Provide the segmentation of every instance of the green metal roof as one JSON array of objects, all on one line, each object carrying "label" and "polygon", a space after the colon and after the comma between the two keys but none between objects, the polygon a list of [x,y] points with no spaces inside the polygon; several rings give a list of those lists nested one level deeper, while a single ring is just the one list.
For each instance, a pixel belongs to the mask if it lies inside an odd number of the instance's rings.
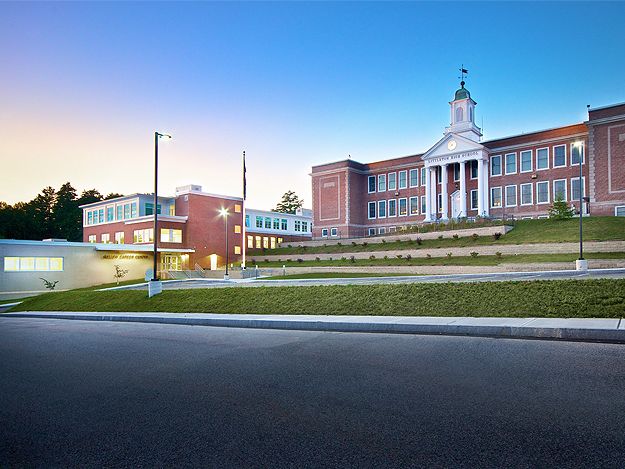
[{"label": "green metal roof", "polygon": [[470,98],[470,94],[468,90],[464,87],[464,82],[461,83],[462,87],[455,92],[455,96],[454,100],[458,100]]}]

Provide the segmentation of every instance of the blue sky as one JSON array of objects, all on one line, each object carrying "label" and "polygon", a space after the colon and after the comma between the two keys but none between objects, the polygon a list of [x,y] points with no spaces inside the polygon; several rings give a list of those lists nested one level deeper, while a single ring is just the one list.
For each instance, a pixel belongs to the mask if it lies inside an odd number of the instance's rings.
[{"label": "blue sky", "polygon": [[477,123],[484,122],[485,139],[584,121],[586,105],[598,106],[625,101],[622,23],[625,13],[625,3],[494,3],[354,2],[136,3],[19,3],[0,3],[0,130],[0,161],[3,167],[24,177],[2,179],[0,201],[30,200],[44,185],[58,186],[68,179],[79,189],[95,187],[104,192],[150,192],[153,130],[173,132],[175,138],[161,149],[161,191],[171,194],[176,185],[201,184],[207,192],[231,194],[240,193],[240,154],[245,149],[248,156],[248,200],[252,207],[270,209],[287,189],[295,189],[310,207],[310,166],[347,157],[364,162],[422,152],[438,140],[449,121],[448,103],[458,85],[458,69],[461,63],[470,70],[467,85],[477,103]]}]

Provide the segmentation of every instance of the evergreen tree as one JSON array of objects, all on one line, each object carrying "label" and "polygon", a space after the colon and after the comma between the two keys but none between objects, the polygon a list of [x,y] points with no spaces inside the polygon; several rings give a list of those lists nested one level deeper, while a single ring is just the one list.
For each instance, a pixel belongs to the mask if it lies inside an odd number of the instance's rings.
[{"label": "evergreen tree", "polygon": [[103,196],[98,190],[94,189],[90,189],[88,190],[84,190],[78,200],[78,205],[90,204],[98,201],[103,200]]},{"label": "evergreen tree", "polygon": [[116,198],[123,197],[123,194],[115,193],[110,193],[104,197],[103,200],[108,200]]},{"label": "evergreen tree", "polygon": [[63,184],[57,193],[53,212],[54,218],[54,236],[60,238],[66,239],[70,241],[79,241],[82,239],[81,226],[81,211],[78,207],[78,201],[76,191],[69,182]]},{"label": "evergreen tree", "polygon": [[575,211],[570,207],[567,204],[559,194],[549,209],[549,219],[567,219],[573,217]]},{"label": "evergreen tree", "polygon": [[297,196],[294,191],[287,191],[282,197],[281,201],[276,206],[273,211],[283,213],[295,214],[297,209],[302,207],[304,201]]},{"label": "evergreen tree", "polygon": [[30,236],[26,239],[43,239],[53,237],[54,233],[54,229],[53,210],[55,202],[55,189],[50,186],[48,186],[30,202],[26,205],[26,213],[28,221],[32,223]]}]

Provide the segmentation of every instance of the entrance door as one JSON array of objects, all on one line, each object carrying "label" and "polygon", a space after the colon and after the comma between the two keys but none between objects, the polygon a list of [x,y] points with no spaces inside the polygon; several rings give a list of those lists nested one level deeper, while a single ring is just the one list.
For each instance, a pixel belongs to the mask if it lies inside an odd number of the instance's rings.
[{"label": "entrance door", "polygon": [[162,271],[178,271],[182,270],[182,260],[180,255],[172,254],[161,254],[162,262],[161,267]]},{"label": "entrance door", "polygon": [[466,214],[461,213],[460,200],[460,191],[455,191],[455,192],[451,194],[451,214],[452,218],[457,218],[460,216],[466,216]]}]

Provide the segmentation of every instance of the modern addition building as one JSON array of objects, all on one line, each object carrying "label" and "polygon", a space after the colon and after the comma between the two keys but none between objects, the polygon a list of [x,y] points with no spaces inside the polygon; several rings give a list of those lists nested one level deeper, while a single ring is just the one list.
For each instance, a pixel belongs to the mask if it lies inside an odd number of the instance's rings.
[{"label": "modern addition building", "polygon": [[580,186],[580,159],[582,167],[583,213],[587,215],[608,215],[625,216],[625,103],[589,109],[587,121],[571,125],[486,141],[482,141],[482,131],[475,123],[475,103],[463,81],[450,104],[450,125],[444,130],[443,137],[424,153],[365,164],[348,159],[312,167],[313,238],[368,236],[391,232],[416,224],[447,220],[451,218],[494,217],[540,218],[546,216],[553,201],[559,197],[579,210]]}]

